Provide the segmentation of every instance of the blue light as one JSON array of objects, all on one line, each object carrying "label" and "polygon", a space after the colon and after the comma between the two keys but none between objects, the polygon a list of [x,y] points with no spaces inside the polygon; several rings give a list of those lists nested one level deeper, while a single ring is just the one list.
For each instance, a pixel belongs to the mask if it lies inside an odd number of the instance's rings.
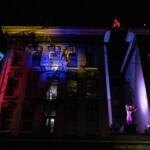
[{"label": "blue light", "polygon": [[55,75],[55,71],[51,71],[53,72],[46,73],[46,78],[53,78],[51,77],[59,78],[60,73],[58,71]]},{"label": "blue light", "polygon": [[110,30],[106,32],[104,38],[104,42],[109,42],[109,38],[110,38],[111,31]]},{"label": "blue light", "polygon": [[0,52],[0,61],[4,58],[4,54]]},{"label": "blue light", "polygon": [[48,50],[51,51],[55,51],[55,45],[54,44],[50,44],[52,45],[48,46]]},{"label": "blue light", "polygon": [[60,59],[60,52],[50,52],[49,55],[50,59]]}]

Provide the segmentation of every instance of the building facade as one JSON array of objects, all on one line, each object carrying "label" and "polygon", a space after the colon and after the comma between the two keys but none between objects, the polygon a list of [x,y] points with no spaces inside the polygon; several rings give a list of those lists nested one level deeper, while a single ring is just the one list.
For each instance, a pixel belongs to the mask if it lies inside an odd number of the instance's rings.
[{"label": "building facade", "polygon": [[[1,60],[0,93],[0,135],[11,137],[30,137],[34,136],[41,137],[76,137],[81,138],[96,137],[100,138],[105,137],[109,137],[114,133],[126,133],[125,129],[126,125],[126,113],[125,104],[137,106],[137,111],[132,114],[134,128],[131,127],[129,133],[133,130],[137,133],[143,134],[149,125],[150,118],[149,107],[149,46],[149,30],[135,30],[129,31],[125,29],[117,28],[113,28],[110,30],[101,29],[61,28],[45,28],[40,26],[34,27],[16,27],[4,26],[2,29],[3,33],[7,32],[7,46],[4,56]],[[62,56],[65,49],[67,49],[69,58],[69,62],[64,61]]]},{"label": "building facade", "polygon": [[[109,128],[108,107],[106,89],[105,68],[103,39],[104,39],[105,30],[99,29],[60,29],[56,28],[52,29],[46,29],[39,27],[25,27],[20,29],[20,27],[2,27],[3,32],[7,31],[9,38],[5,58],[3,61],[3,66],[1,70],[0,86],[0,134],[6,136],[18,137],[21,136],[27,136],[66,137],[106,137],[109,133]],[[69,62],[66,67],[64,64],[61,57],[63,52],[67,48],[69,52]]]},{"label": "building facade", "polygon": [[126,53],[126,56],[123,62],[121,69],[124,79],[124,98],[126,103],[136,105],[138,109],[137,110],[135,114],[133,116],[134,123],[136,124],[138,133],[149,133],[150,115],[149,106],[149,57],[149,53],[150,43],[149,45],[150,38],[150,34],[149,30],[145,31],[146,30],[131,30],[127,35],[126,40],[129,44],[129,46]]}]

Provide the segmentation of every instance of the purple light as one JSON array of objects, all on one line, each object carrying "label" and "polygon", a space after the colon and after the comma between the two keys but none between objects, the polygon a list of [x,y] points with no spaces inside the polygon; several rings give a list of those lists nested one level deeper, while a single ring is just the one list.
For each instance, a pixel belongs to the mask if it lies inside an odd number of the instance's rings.
[{"label": "purple light", "polygon": [[149,125],[150,123],[150,117],[149,106],[148,102],[146,89],[143,73],[141,62],[138,49],[137,47],[136,53],[137,51],[136,56],[137,56],[136,61],[137,65],[136,66],[136,82],[135,80],[136,84],[136,99],[138,107],[136,114],[135,112],[136,118],[136,122],[138,126],[137,125],[138,131],[139,133],[143,133],[145,128],[145,126]]},{"label": "purple light", "polygon": [[139,102],[140,108],[142,111],[143,115],[144,115],[149,111],[148,104],[147,95],[145,85],[143,74],[142,69],[140,73],[139,73],[138,88],[138,92]]}]

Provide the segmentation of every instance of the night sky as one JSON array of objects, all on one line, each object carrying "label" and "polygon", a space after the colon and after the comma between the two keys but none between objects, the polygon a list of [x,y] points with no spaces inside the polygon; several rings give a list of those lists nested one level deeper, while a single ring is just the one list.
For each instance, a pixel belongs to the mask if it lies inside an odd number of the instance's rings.
[{"label": "night sky", "polygon": [[150,25],[150,5],[148,4],[148,0],[119,0],[114,1],[112,0],[69,0],[71,1],[66,0],[56,1],[58,0],[36,1],[32,1],[28,2],[27,0],[20,0],[19,2],[15,1],[9,1],[5,0],[0,7],[0,25],[32,25],[65,26],[77,26],[92,27],[109,28],[113,25],[113,20],[117,17],[122,26],[126,27],[139,28],[143,28],[143,24],[145,23],[149,29]]}]

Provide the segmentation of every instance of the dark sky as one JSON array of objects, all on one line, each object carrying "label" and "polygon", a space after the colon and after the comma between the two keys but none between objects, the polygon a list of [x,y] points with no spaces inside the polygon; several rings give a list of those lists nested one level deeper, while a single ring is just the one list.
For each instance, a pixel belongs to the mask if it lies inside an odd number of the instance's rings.
[{"label": "dark sky", "polygon": [[91,1],[85,0],[63,0],[59,1],[55,0],[31,1],[29,2],[26,0],[15,1],[11,0],[9,1],[5,0],[0,7],[0,17],[1,25],[42,25],[65,26],[81,26],[94,27],[109,28],[113,25],[113,20],[117,17],[122,26],[129,27],[134,27],[139,28],[143,27],[143,24],[146,23],[148,28],[150,25],[150,5],[148,4],[148,0],[115,0],[117,1],[109,0],[89,0]]}]

